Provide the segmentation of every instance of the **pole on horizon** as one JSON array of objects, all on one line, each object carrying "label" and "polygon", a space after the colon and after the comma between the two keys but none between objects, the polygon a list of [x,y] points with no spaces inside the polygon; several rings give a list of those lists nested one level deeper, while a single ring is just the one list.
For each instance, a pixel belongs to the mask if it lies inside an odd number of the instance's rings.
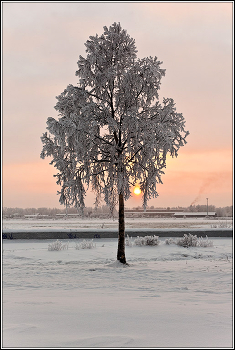
[{"label": "pole on horizon", "polygon": [[207,217],[208,215],[208,198],[206,198],[207,200]]}]

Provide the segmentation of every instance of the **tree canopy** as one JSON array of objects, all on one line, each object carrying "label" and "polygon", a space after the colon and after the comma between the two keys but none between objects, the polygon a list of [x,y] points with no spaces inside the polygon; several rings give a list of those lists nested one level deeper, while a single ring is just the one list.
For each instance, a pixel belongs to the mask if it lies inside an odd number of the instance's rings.
[{"label": "tree canopy", "polygon": [[57,98],[58,102],[55,107],[59,114],[59,120],[50,117],[47,121],[47,130],[41,138],[43,147],[40,158],[52,157],[51,163],[59,171],[55,175],[57,182],[61,187],[60,193],[60,203],[83,209],[86,191],[89,186],[96,192],[96,205],[100,202],[102,196],[112,211],[117,203],[118,195],[122,194],[126,201],[130,196],[132,187],[138,183],[142,193],[144,207],[148,200],[158,196],[156,185],[163,182],[161,178],[166,167],[166,158],[167,154],[177,158],[179,148],[185,144],[188,133],[185,129],[185,120],[182,114],[176,112],[174,100],[166,97],[160,104],[158,94],[162,78],[165,74],[165,70],[160,67],[162,63],[156,57],[138,58],[134,39],[129,36],[119,23],[115,23],[108,28],[104,27],[103,35],[90,36],[86,43],[86,57],[79,56],[77,75],[79,79],[77,86],[69,85]]}]

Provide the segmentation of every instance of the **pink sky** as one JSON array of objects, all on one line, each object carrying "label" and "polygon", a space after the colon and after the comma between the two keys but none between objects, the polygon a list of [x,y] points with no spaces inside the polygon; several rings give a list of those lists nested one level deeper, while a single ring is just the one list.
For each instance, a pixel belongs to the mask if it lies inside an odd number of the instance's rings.
[{"label": "pink sky", "polygon": [[[58,187],[53,176],[55,169],[49,163],[49,159],[41,160],[40,155],[42,145],[40,137],[46,129],[46,121],[49,116],[58,117],[54,108],[56,97],[69,85],[78,83],[75,74],[79,55],[85,55],[85,43],[89,36],[102,33],[104,25],[108,26],[115,22],[120,22],[122,27],[135,39],[139,58],[156,55],[166,70],[166,75],[162,80],[160,98],[170,97],[175,100],[177,111],[183,113],[186,120],[186,129],[190,131],[187,145],[181,148],[177,159],[169,158],[162,185],[158,186],[159,197],[150,201],[149,205],[160,206],[188,206],[196,200],[196,204],[206,204],[206,198],[217,207],[231,205],[233,201],[233,153],[233,82],[232,77],[233,59],[232,54],[233,2],[159,3],[108,3],[38,3],[4,2],[2,6],[2,36],[3,40],[2,51],[3,62],[2,69],[3,102],[2,117],[3,134],[2,149],[3,188],[2,205],[8,207],[60,207],[57,194]],[[130,207],[141,205],[141,198],[135,196],[125,204]],[[93,205],[93,195],[88,192],[86,202],[88,206]]]}]

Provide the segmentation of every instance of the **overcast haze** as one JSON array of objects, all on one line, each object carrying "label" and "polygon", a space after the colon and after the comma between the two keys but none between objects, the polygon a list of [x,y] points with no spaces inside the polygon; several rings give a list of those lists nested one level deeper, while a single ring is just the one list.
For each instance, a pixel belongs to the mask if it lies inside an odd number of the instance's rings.
[{"label": "overcast haze", "polygon": [[[40,138],[46,130],[46,121],[49,116],[58,117],[55,110],[56,98],[69,84],[77,85],[78,79],[75,75],[79,55],[86,56],[84,44],[90,35],[103,34],[103,26],[109,26],[118,21],[135,40],[139,58],[150,56],[157,56],[166,72],[166,76],[161,79],[160,101],[164,97],[170,97],[174,99],[177,111],[182,113],[186,120],[186,129],[190,132],[187,145],[180,149],[178,159],[168,159],[166,171],[162,178],[163,184],[157,186],[159,197],[148,202],[156,207],[175,206],[188,206],[192,204],[206,204],[206,198],[217,207],[231,205],[233,180],[232,165],[233,135],[232,129],[233,113],[233,83],[232,79],[233,57],[232,35],[233,23],[233,2],[185,3],[114,3],[110,2],[100,3],[42,3],[14,3],[2,2],[2,60],[2,76],[3,92],[2,96],[3,148],[3,207],[60,207],[55,177],[56,169],[49,164],[50,158],[40,159],[42,144]],[[135,196],[125,204],[130,207],[141,205],[141,198]],[[93,196],[88,192],[86,203],[89,206],[93,204]]]}]

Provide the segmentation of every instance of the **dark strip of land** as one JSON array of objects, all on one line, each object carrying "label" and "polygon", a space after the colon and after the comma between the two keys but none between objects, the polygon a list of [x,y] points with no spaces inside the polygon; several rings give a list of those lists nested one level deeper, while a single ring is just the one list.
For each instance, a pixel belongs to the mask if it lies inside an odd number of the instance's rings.
[{"label": "dark strip of land", "polygon": [[[68,229],[55,229],[51,230],[43,229],[37,230],[9,229],[5,229],[2,233],[2,238],[5,239],[72,239],[79,238],[83,239],[104,238],[118,238],[118,231],[111,229]],[[199,237],[233,237],[233,229],[197,229],[185,228],[183,229],[126,229],[126,233],[129,237],[146,236],[151,236],[155,235],[161,237],[182,237],[185,233],[195,235]]]}]

